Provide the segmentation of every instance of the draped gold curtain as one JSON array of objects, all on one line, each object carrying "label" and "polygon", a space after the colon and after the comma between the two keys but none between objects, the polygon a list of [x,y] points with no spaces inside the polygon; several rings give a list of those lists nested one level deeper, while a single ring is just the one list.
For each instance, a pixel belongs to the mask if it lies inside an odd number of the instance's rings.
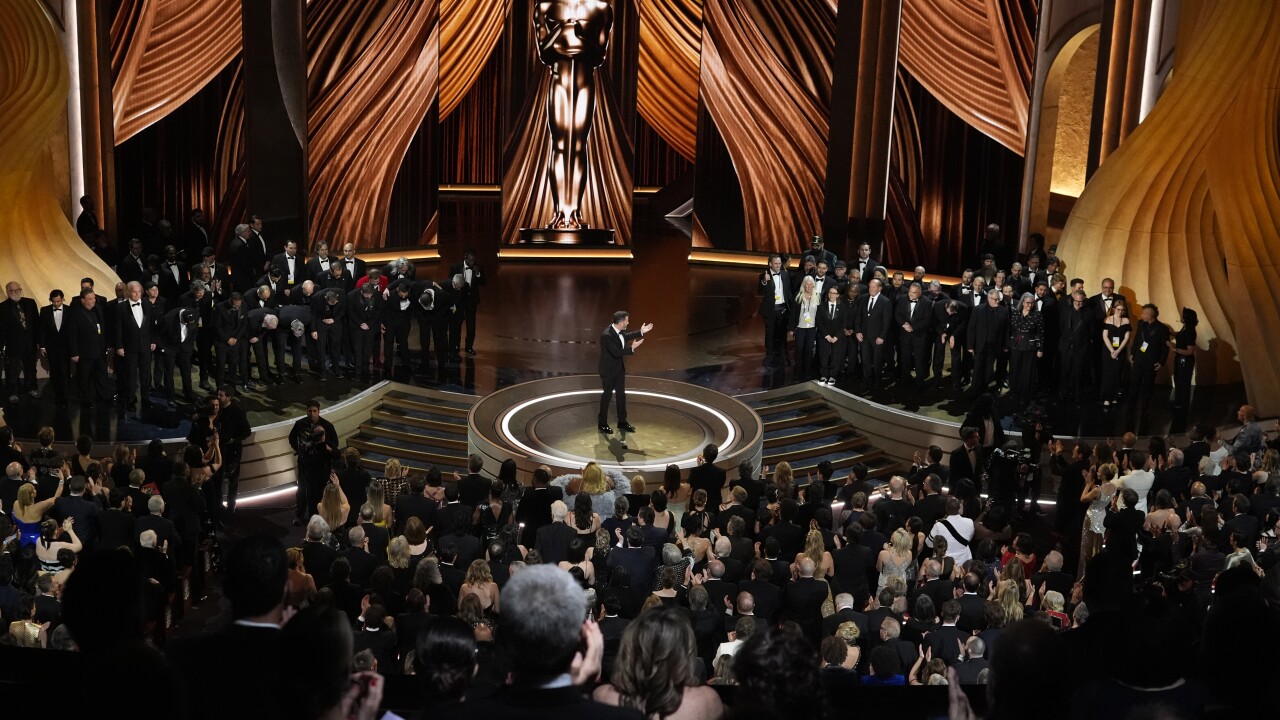
[{"label": "draped gold curtain", "polygon": [[442,120],[450,115],[474,85],[502,34],[504,21],[511,0],[440,0],[440,116]]},{"label": "draped gold curtain", "polygon": [[1032,25],[1035,20],[1034,12],[1028,13],[1018,0],[904,0],[900,44],[900,63],[934,96],[963,120],[1019,155],[1025,151],[1033,48]]},{"label": "draped gold curtain", "polygon": [[1114,277],[1123,293],[1142,302],[1156,303],[1163,310],[1161,320],[1175,324],[1180,307],[1195,308],[1200,315],[1198,384],[1233,380],[1237,362],[1250,400],[1264,416],[1280,414],[1280,368],[1266,339],[1280,334],[1280,286],[1275,281],[1280,258],[1280,140],[1275,129],[1280,126],[1280,42],[1280,3],[1192,1],[1183,3],[1177,65],[1170,82],[1147,118],[1098,170],[1074,206],[1059,242],[1059,253],[1069,264],[1071,274],[1087,278]]},{"label": "draped gold curtain", "polygon": [[218,74],[239,53],[242,45],[240,0],[123,0],[111,26],[111,42],[113,86],[112,90],[115,142],[118,146],[185,103]]},{"label": "draped gold curtain", "polygon": [[[745,223],[744,249],[755,251],[795,251],[801,239],[820,229],[829,126],[828,121],[836,13],[834,3],[821,0],[760,0],[748,4],[730,0],[707,0],[702,11],[704,20],[700,72],[703,104],[727,147],[741,186]],[[694,222],[694,245],[714,246],[700,222]]]},{"label": "draped gold curtain", "polygon": [[350,3],[343,0],[314,0],[308,7],[308,87],[310,244],[322,239],[335,243],[354,242],[358,247],[381,247],[386,236],[388,210],[396,176],[410,142],[433,104],[439,99],[439,38],[438,5],[434,0],[397,0],[379,3]]},{"label": "draped gold curtain", "polygon": [[108,286],[118,278],[79,238],[58,204],[49,145],[49,128],[62,120],[69,86],[69,74],[60,41],[39,0],[0,0],[0,44],[4,58],[0,65],[0,154],[0,257],[5,258],[5,273],[0,282],[18,281],[26,294],[42,305],[50,288],[63,288],[69,295],[78,291],[80,277],[89,276]]},{"label": "draped gold curtain", "polygon": [[640,24],[639,69],[637,92],[638,111],[647,123],[682,156],[691,161],[696,157],[697,116],[700,54],[701,50],[702,0],[641,0],[639,7]]}]

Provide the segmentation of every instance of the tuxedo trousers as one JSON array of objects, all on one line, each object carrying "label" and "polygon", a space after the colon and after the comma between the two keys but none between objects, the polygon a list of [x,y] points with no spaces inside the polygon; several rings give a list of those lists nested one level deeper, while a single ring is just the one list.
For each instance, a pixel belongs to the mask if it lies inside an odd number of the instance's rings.
[{"label": "tuxedo trousers", "polygon": [[627,413],[625,389],[625,369],[608,375],[600,375],[603,389],[599,405],[598,425],[607,425],[608,409],[612,396],[617,395],[617,418],[620,425],[627,422]]}]

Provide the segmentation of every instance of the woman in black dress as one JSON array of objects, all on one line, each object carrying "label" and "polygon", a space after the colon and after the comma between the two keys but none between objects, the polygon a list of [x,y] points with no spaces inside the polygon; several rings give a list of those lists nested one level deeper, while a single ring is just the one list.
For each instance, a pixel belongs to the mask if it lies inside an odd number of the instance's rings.
[{"label": "woman in black dress", "polygon": [[1175,388],[1174,408],[1185,409],[1189,404],[1191,389],[1191,382],[1195,367],[1195,355],[1197,335],[1198,316],[1195,310],[1188,308],[1182,308],[1182,329],[1176,334],[1175,338],[1168,341],[1175,354],[1174,379]]},{"label": "woman in black dress", "polygon": [[1041,313],[1035,309],[1035,296],[1030,293],[1024,293],[1019,300],[1017,310],[1011,315],[1009,343],[1011,364],[1009,385],[1016,408],[1022,409],[1035,398],[1036,367],[1043,354],[1044,319]]},{"label": "woman in black dress", "polygon": [[1101,377],[1100,394],[1104,406],[1109,407],[1116,399],[1116,394],[1122,368],[1128,355],[1128,349],[1132,327],[1126,303],[1122,298],[1117,297],[1103,325],[1102,336],[1104,352]]}]

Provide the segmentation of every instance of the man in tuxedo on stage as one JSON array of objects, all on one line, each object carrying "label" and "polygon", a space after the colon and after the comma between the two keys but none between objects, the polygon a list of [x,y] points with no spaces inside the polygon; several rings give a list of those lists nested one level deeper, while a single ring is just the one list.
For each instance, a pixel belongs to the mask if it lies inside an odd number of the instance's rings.
[{"label": "man in tuxedo on stage", "polygon": [[[384,362],[384,377],[391,378],[396,368],[398,358],[407,367],[410,363],[408,340],[415,311],[413,306],[419,301],[414,298],[414,283],[407,279],[400,279],[390,285],[381,321],[384,344],[383,350]],[[420,325],[420,329],[425,337],[432,337],[426,328]],[[428,304],[435,310],[434,292]],[[426,322],[423,317],[419,316],[420,323]],[[438,352],[443,355],[437,345]]]},{"label": "man in tuxedo on stage", "polygon": [[128,284],[126,300],[115,306],[113,336],[116,340],[116,355],[123,360],[117,360],[117,376],[121,398],[120,413],[137,410],[135,403],[139,389],[143,408],[152,406],[149,397],[152,377],[151,362],[156,343],[152,335],[154,321],[151,308],[142,301],[142,287],[139,282],[133,281]]},{"label": "man in tuxedo on stage", "polygon": [[[413,305],[413,313],[417,318],[419,327],[420,349],[419,373],[427,374],[430,369],[430,357],[433,347],[439,373],[443,374],[450,354],[447,346],[451,320],[454,316],[455,297],[435,282],[423,282],[411,283],[411,296],[416,296],[417,300]],[[405,333],[406,343],[408,331],[406,327]],[[402,279],[402,283],[410,282]]]},{"label": "man in tuxedo on stage", "polygon": [[284,252],[274,256],[271,263],[271,269],[278,268],[282,271],[280,275],[281,280],[280,287],[273,287],[273,291],[280,294],[282,303],[291,295],[292,288],[308,277],[305,276],[306,268],[302,257],[298,252],[297,243],[293,239],[285,242]]},{"label": "man in tuxedo on stage", "polygon": [[868,293],[860,297],[854,317],[854,335],[861,349],[861,360],[864,376],[878,383],[883,365],[887,340],[893,319],[892,301],[882,292],[882,282],[878,279],[872,279],[868,287]]},{"label": "man in tuxedo on stage", "polygon": [[859,245],[858,256],[849,267],[849,274],[857,282],[865,286],[869,286],[876,269],[883,267],[871,257],[871,247],[869,243],[864,242]]},{"label": "man in tuxedo on stage", "polygon": [[[16,282],[9,282],[6,286],[7,299],[0,304],[0,333],[4,333],[0,341],[5,353],[4,371],[7,394],[11,403],[16,402],[18,392],[25,390],[33,397],[37,396],[36,383],[37,322],[39,316],[38,307],[33,299],[24,297],[21,285]],[[20,374],[23,380],[18,380]]]},{"label": "man in tuxedo on stage", "polygon": [[[463,275],[463,284],[457,306],[457,313],[461,316],[460,321],[467,325],[464,349],[467,355],[475,356],[474,346],[476,315],[480,297],[480,288],[485,282],[485,277],[477,263],[475,251],[468,248],[464,253],[462,262],[452,265],[449,272],[450,276]],[[453,335],[450,339],[452,353],[457,354],[459,347],[459,338]]]},{"label": "man in tuxedo on stage", "polygon": [[128,282],[136,280],[141,280],[146,273],[146,259],[143,253],[143,241],[138,238],[134,238],[129,241],[129,251],[117,264],[115,269],[123,282]]},{"label": "man in tuxedo on stage", "polygon": [[198,333],[199,315],[195,309],[184,307],[170,310],[159,323],[159,342],[163,348],[162,359],[164,366],[163,376],[165,397],[170,407],[175,405],[175,397],[174,369],[179,371],[186,402],[194,402],[195,398],[192,387],[191,369]]},{"label": "man in tuxedo on stage", "polygon": [[791,277],[785,270],[782,256],[774,254],[769,257],[767,270],[761,274],[757,289],[761,302],[759,313],[764,323],[765,367],[784,367],[786,359],[787,322],[790,314],[790,307],[793,297]]},{"label": "man in tuxedo on stage", "polygon": [[818,351],[819,371],[819,383],[834,386],[845,356],[846,337],[844,331],[848,324],[846,304],[841,300],[839,287],[831,283],[824,296],[826,302],[819,305],[815,320]]},{"label": "man in tuxedo on stage", "polygon": [[987,293],[987,302],[973,311],[970,317],[967,333],[966,346],[973,359],[973,371],[974,381],[969,393],[976,396],[986,391],[992,376],[995,361],[1005,342],[1009,320],[1009,309],[1001,301],[1001,291],[994,288]]},{"label": "man in tuxedo on stage", "polygon": [[314,280],[317,276],[329,272],[331,264],[336,260],[329,255],[329,247],[327,243],[322,241],[316,245],[316,255],[307,260],[305,264],[305,269],[304,278]]},{"label": "man in tuxedo on stage", "polygon": [[916,387],[922,386],[929,374],[928,351],[930,347],[930,329],[933,313],[933,302],[922,296],[921,284],[913,282],[910,286],[906,296],[898,298],[895,314],[895,324],[899,329],[901,381],[904,385],[911,380],[911,372],[914,367]]},{"label": "man in tuxedo on stage", "polygon": [[40,357],[48,363],[50,381],[58,406],[65,406],[67,402],[67,388],[69,380],[70,366],[68,351],[68,339],[71,325],[69,321],[70,308],[64,305],[64,293],[56,289],[50,293],[49,299],[51,304],[41,309],[37,329],[37,339]]},{"label": "man in tuxedo on stage", "polygon": [[345,274],[350,278],[352,283],[356,282],[367,274],[366,265],[366,260],[356,257],[356,246],[350,242],[346,242],[342,248],[342,258],[341,263],[344,267]]},{"label": "man in tuxedo on stage", "polygon": [[600,338],[600,353],[598,367],[603,389],[598,416],[598,430],[607,435],[613,432],[606,422],[610,400],[616,391],[617,397],[617,414],[619,429],[625,432],[635,432],[636,428],[627,421],[625,389],[625,356],[633,354],[643,342],[643,336],[653,328],[652,323],[643,323],[639,331],[628,331],[629,315],[628,311],[618,311],[613,314],[612,324],[605,328]]},{"label": "man in tuxedo on stage", "polygon": [[160,296],[164,298],[170,308],[176,306],[179,297],[185,291],[189,284],[189,275],[185,265],[179,261],[179,250],[174,245],[169,245],[164,248],[165,258],[160,267],[158,282]]},{"label": "man in tuxedo on stage", "polygon": [[248,224],[240,224],[235,227],[236,238],[231,243],[231,281],[235,290],[243,292],[252,285],[253,281],[268,269],[268,255],[264,239]]},{"label": "man in tuxedo on stage", "polygon": [[378,351],[384,301],[373,283],[367,283],[348,294],[347,304],[348,310],[347,316],[348,324],[346,336],[351,338],[352,352],[352,359],[355,365],[355,372],[359,378],[368,381],[371,377],[371,361],[378,356]]},{"label": "man in tuxedo on stage", "polygon": [[67,337],[69,358],[76,369],[76,376],[82,402],[91,409],[96,401],[109,401],[113,395],[106,369],[107,355],[106,325],[104,316],[97,304],[97,296],[92,290],[86,289],[81,292],[79,307],[74,307],[69,312],[71,323]]}]

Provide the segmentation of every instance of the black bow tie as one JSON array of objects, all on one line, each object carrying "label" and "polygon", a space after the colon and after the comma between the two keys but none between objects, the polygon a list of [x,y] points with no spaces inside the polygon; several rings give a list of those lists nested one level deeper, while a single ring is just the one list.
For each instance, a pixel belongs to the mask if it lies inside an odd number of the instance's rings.
[{"label": "black bow tie", "polygon": [[131,307],[140,307],[140,303],[138,302],[133,302],[132,304],[131,302]]},{"label": "black bow tie", "polygon": [[53,312],[61,312],[63,308],[57,307],[54,308],[52,308]]}]

